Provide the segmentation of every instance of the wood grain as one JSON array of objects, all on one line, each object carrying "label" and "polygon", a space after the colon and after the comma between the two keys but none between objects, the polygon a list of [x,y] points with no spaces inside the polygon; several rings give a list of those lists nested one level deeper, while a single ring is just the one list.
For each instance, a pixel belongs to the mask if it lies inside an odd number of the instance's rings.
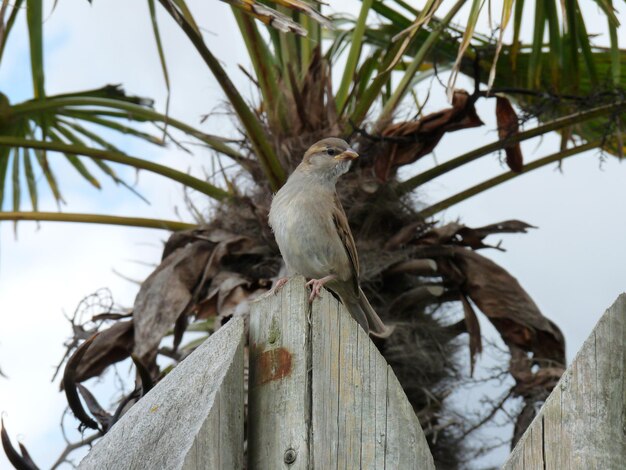
[{"label": "wood grain", "polygon": [[80,469],[219,469],[236,469],[243,468],[244,411],[243,406],[243,363],[244,329],[243,320],[236,318],[230,321],[213,335],[154,387],[151,391],[129,410],[93,448],[80,464]]},{"label": "wood grain", "polygon": [[[251,379],[249,405],[249,469],[374,469],[434,469],[433,460],[416,416],[393,372],[368,336],[336,299],[326,291],[310,305],[303,278],[294,278],[275,294],[260,299],[253,307],[250,326],[251,357],[250,362]],[[296,460],[290,465],[284,462],[287,449],[297,450]],[[285,373],[284,360],[284,350],[289,351],[291,363],[290,373]]]},{"label": "wood grain", "polygon": [[325,291],[320,299],[314,301],[311,315],[312,341],[312,459],[315,468],[362,469],[434,469],[434,463],[420,425],[406,396],[393,372],[369,337],[334,297]]},{"label": "wood grain", "polygon": [[503,467],[507,470],[538,469],[554,470],[567,469],[613,469],[624,468],[626,460],[626,392],[624,374],[626,366],[626,294],[622,294],[604,314],[559,382]]},{"label": "wood grain", "polygon": [[310,383],[309,379],[310,357],[309,320],[310,310],[303,278],[296,278],[289,282],[275,293],[271,293],[254,302],[251,307],[249,342],[250,348],[250,372],[248,414],[248,464],[250,469],[309,469],[309,453]]}]

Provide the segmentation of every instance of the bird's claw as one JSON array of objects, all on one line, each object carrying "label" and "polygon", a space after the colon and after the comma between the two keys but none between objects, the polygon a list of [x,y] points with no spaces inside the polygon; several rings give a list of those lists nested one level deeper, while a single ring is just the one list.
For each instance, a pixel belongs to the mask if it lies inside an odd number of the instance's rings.
[{"label": "bird's claw", "polygon": [[329,281],[335,278],[334,274],[320,279],[312,279],[306,283],[306,287],[311,287],[311,293],[309,297],[310,304],[316,297],[321,297],[321,290],[324,285]]},{"label": "bird's claw", "polygon": [[307,287],[311,286],[311,293],[309,297],[309,302],[313,302],[313,301],[316,296],[320,296],[320,292],[323,285],[322,281],[315,279],[313,279],[306,283]]},{"label": "bird's claw", "polygon": [[274,286],[271,290],[272,295],[275,295],[279,289],[283,287],[288,281],[288,278],[286,277],[282,277],[284,278],[279,278],[276,282]]}]

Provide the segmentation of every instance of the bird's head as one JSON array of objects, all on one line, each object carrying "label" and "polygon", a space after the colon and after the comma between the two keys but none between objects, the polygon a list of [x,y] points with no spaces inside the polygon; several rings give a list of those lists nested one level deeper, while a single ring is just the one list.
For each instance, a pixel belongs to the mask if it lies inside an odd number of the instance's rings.
[{"label": "bird's head", "polygon": [[338,138],[327,138],[317,142],[310,147],[305,154],[299,169],[327,178],[333,182],[349,170],[351,162],[358,157],[358,153],[351,149],[347,142]]}]

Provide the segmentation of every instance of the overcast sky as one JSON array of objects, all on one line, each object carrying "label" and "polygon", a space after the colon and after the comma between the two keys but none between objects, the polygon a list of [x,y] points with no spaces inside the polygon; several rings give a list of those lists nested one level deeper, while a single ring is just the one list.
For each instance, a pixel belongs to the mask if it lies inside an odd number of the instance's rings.
[{"label": "overcast sky", "polygon": [[[20,436],[42,468],[50,465],[62,447],[57,425],[66,399],[50,381],[54,367],[63,353],[62,342],[71,331],[63,313],[71,313],[83,297],[102,287],[109,287],[119,305],[131,306],[138,287],[112,272],[116,270],[133,279],[143,280],[152,269],[143,263],[158,263],[166,231],[60,223],[20,223],[16,240],[10,222],[0,224],[0,366],[10,380],[0,379],[0,407],[12,437]],[[516,276],[544,313],[558,324],[566,336],[568,360],[572,358],[604,311],[626,287],[626,257],[624,246],[626,226],[622,200],[626,199],[626,166],[611,156],[601,161],[595,151],[565,161],[562,173],[548,166],[481,194],[437,216],[442,220],[460,219],[472,227],[514,218],[540,227],[529,234],[502,236],[506,252],[485,253]],[[46,89],[49,95],[121,82],[129,93],[156,98],[156,109],[163,110],[166,93],[150,25],[146,2],[106,1],[61,2],[51,14],[52,1],[46,2],[45,45]],[[139,176],[139,190],[151,201],[149,205],[103,179],[104,189],[98,192],[62,163],[62,156],[50,156],[56,173],[61,177],[67,212],[88,212],[176,219],[175,206],[183,206],[180,186],[144,171]],[[219,113],[200,124],[200,116],[217,109],[224,101],[218,85],[184,38],[165,16],[160,19],[172,85],[171,115],[213,133],[230,132],[231,124]],[[228,6],[215,1],[190,3],[206,33],[207,42],[231,74],[240,90],[251,97],[253,88],[237,68],[237,64],[249,65]],[[11,36],[0,69],[0,89],[14,103],[32,97],[27,39],[22,16]],[[494,154],[419,189],[420,201],[433,202],[505,170]],[[447,135],[435,151],[439,162],[496,139],[493,100],[481,101],[477,111],[487,126]],[[129,153],[201,175],[199,167],[210,164],[210,153],[201,149],[192,157],[172,148],[158,149],[118,136],[115,141]],[[527,162],[557,150],[559,137],[548,136],[522,145]],[[604,34],[606,21],[598,14],[592,0],[582,0],[590,34]],[[57,209],[49,191],[41,184],[41,210]],[[425,158],[406,172],[413,174],[432,165],[432,157]],[[446,106],[442,92],[429,103],[430,112]],[[335,4],[354,12],[360,2],[347,0]],[[134,182],[134,173],[120,166],[119,172]],[[620,30],[620,47],[626,46],[625,29]],[[0,468],[9,465],[0,452]],[[481,318],[486,334],[494,333]],[[458,85],[472,88],[469,82],[461,80]],[[191,220],[181,207],[184,220]]]}]

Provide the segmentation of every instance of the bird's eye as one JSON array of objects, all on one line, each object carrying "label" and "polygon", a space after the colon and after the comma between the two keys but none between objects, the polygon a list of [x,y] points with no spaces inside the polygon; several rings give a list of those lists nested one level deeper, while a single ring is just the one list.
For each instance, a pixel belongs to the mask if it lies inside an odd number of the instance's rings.
[{"label": "bird's eye", "polygon": [[335,149],[331,148],[328,148],[326,151],[328,155],[333,156],[337,153],[336,152]]}]

